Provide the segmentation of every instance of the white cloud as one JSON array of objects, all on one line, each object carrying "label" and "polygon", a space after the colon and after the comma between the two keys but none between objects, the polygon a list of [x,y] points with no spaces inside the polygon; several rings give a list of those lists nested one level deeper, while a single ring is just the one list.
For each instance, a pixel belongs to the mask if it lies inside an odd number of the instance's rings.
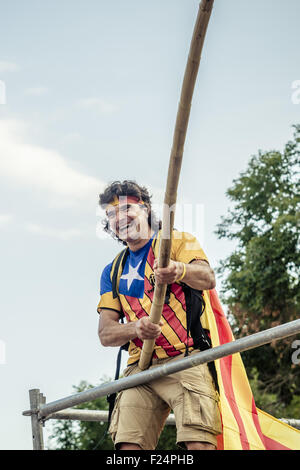
[{"label": "white cloud", "polygon": [[35,224],[29,223],[25,225],[25,229],[31,233],[32,233],[36,235],[54,238],[67,241],[68,240],[82,236],[83,232],[81,230],[75,229],[63,229],[53,228],[42,226],[38,224]]},{"label": "white cloud", "polygon": [[86,230],[75,228],[67,228],[63,229],[56,227],[47,227],[42,225],[38,223],[16,223],[15,216],[12,214],[0,214],[0,229],[12,224],[14,221],[14,227],[21,230],[25,230],[35,235],[45,237],[53,238],[66,241],[71,239],[78,238],[93,232],[92,230]]},{"label": "white cloud", "polygon": [[0,178],[11,181],[19,185],[35,190],[45,191],[50,197],[50,202],[62,206],[75,205],[79,203],[97,204],[97,196],[104,186],[102,181],[92,176],[90,176],[74,168],[70,164],[59,152],[36,145],[27,143],[26,138],[27,129],[23,122],[12,120],[0,120]]},{"label": "white cloud", "polygon": [[71,132],[67,134],[62,138],[62,140],[63,142],[74,143],[78,142],[82,137],[80,133],[76,132]]},{"label": "white cloud", "polygon": [[11,223],[13,219],[13,215],[11,214],[0,214],[0,227],[6,226],[10,224]]},{"label": "white cloud", "polygon": [[100,98],[90,97],[92,98],[87,98],[79,100],[77,104],[80,108],[88,110],[95,110],[103,114],[112,114],[118,111],[118,107],[115,105],[104,100]]},{"label": "white cloud", "polygon": [[19,70],[19,66],[16,64],[12,62],[4,61],[0,61],[0,73],[7,72],[12,72],[17,71]]},{"label": "white cloud", "polygon": [[45,94],[49,91],[47,87],[43,87],[42,86],[38,87],[28,88],[25,92],[26,95],[35,96],[41,96]]}]

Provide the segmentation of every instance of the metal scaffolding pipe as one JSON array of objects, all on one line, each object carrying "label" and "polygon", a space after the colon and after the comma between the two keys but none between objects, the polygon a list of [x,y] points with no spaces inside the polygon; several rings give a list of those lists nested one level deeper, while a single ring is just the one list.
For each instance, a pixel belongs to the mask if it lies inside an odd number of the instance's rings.
[{"label": "metal scaffolding pipe", "polygon": [[[54,413],[48,416],[47,419],[77,420],[83,421],[106,422],[108,421],[108,411],[104,410],[99,410],[77,409],[70,408]],[[168,417],[166,421],[166,425],[175,425],[175,416],[171,413]]]},{"label": "metal scaffolding pipe", "polygon": [[114,393],[146,383],[164,376],[178,372],[200,364],[211,362],[226,356],[252,349],[271,342],[277,340],[300,333],[300,319],[242,338],[236,340],[232,342],[197,353],[185,358],[172,361],[163,365],[146,370],[128,377],[122,378],[116,381],[105,384],[99,386],[40,406],[39,418],[44,418],[53,413],[85,402],[94,400],[102,396],[106,396]]},{"label": "metal scaffolding pipe", "polygon": [[280,421],[281,421],[299,430],[300,430],[300,420],[296,419],[289,419],[281,418]]},{"label": "metal scaffolding pipe", "polygon": [[[84,421],[103,422],[108,422],[108,414],[109,414],[107,410],[99,410],[77,409],[69,408],[64,410],[54,413],[48,416],[47,419],[74,420]],[[300,420],[294,419],[290,419],[282,418],[279,420],[295,428],[300,430]],[[175,417],[173,413],[170,413],[166,421],[165,425],[175,425]]]}]

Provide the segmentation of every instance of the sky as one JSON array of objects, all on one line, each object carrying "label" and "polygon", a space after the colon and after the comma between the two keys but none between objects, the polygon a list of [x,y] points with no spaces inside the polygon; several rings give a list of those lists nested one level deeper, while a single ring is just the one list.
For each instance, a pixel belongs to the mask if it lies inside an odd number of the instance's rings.
[{"label": "sky", "polygon": [[[101,347],[97,334],[98,319],[99,281],[102,270],[122,248],[101,232],[102,214],[98,207],[98,196],[106,184],[114,180],[133,179],[149,188],[158,214],[163,201],[174,128],[182,81],[199,2],[194,0],[128,0],[42,0],[1,0],[0,61],[0,246],[1,255],[0,380],[0,449],[32,449],[30,418],[21,415],[29,406],[29,389],[39,388],[49,402],[70,395],[82,379],[97,386],[102,379],[114,377],[117,349]],[[226,191],[258,151],[281,150],[292,137],[292,125],[300,122],[300,0],[270,0],[216,0],[208,29],[194,94],[179,183],[175,227],[196,234],[214,269],[233,250],[232,242],[217,239],[215,231],[229,207]],[[51,430],[51,423],[44,428],[46,439]],[[221,279],[217,278],[217,291],[221,286]]]}]

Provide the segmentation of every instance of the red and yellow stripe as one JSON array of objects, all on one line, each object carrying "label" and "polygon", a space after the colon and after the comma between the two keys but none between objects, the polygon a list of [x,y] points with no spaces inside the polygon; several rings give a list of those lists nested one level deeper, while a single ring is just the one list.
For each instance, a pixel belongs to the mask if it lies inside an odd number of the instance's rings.
[{"label": "red and yellow stripe", "polygon": [[[300,450],[300,432],[260,410],[256,406],[240,354],[238,353],[215,361],[220,391],[220,409],[222,418],[223,432],[218,437],[218,449],[231,450]],[[213,347],[233,341],[234,337],[215,290],[203,292],[206,304],[203,321],[209,328]]]}]

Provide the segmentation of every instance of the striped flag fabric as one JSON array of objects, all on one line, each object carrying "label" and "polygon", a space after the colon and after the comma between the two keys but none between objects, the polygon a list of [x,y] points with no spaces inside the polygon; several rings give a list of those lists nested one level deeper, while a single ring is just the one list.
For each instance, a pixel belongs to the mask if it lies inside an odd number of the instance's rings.
[{"label": "striped flag fabric", "polygon": [[[218,445],[218,450],[300,450],[300,431],[264,412],[256,407],[254,399],[240,354],[237,353],[215,361],[220,391],[220,409],[222,418],[223,432],[217,437]],[[205,318],[203,320],[210,331],[213,348],[235,340],[233,336],[230,326],[221,306],[216,290],[204,291],[206,306]]]}]

